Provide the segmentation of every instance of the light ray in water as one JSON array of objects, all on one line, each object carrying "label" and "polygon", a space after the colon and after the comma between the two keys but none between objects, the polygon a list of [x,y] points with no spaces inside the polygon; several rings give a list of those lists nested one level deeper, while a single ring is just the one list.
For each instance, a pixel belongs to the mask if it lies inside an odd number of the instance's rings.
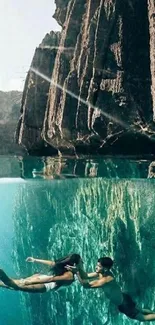
[{"label": "light ray in water", "polygon": [[53,85],[58,88],[65,92],[72,97],[76,99],[83,104],[84,104],[88,107],[90,107],[99,112],[99,113],[107,118],[112,121],[118,124],[127,129],[128,128],[130,128],[130,126],[117,118],[105,112],[104,112],[99,108],[93,105],[89,102],[86,101],[69,90],[66,89],[59,84],[58,84],[52,79],[51,79],[42,73],[40,72],[36,69],[32,67],[31,66],[30,70],[39,76]]}]

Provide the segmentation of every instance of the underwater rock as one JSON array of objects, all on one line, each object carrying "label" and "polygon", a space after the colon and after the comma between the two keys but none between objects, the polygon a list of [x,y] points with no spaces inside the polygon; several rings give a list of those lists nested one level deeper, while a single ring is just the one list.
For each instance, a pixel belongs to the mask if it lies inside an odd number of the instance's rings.
[{"label": "underwater rock", "polygon": [[[113,271],[122,290],[132,295],[139,307],[145,306],[154,309],[155,271],[155,261],[153,257],[155,252],[155,221],[154,217],[155,205],[155,199],[154,182],[150,179],[139,179],[139,173],[134,173],[132,179],[106,178],[81,178],[69,180],[30,182],[21,183],[16,194],[13,212],[14,246],[13,252],[13,261],[16,274],[24,276],[40,272],[47,272],[48,270],[34,263],[25,263],[25,259],[29,256],[53,260],[73,252],[77,252],[83,257],[85,269],[92,273],[99,257],[107,255],[115,260]],[[41,295],[20,293],[22,314],[29,316],[30,320],[19,324],[29,325],[45,324],[52,325],[105,325],[106,320],[108,325],[128,325],[133,323],[127,317],[112,309],[112,305],[105,297],[102,289],[90,290],[83,289],[77,281],[71,285],[62,290]],[[110,167],[112,163],[106,165]],[[134,178],[135,174],[138,179]]]},{"label": "underwater rock", "polygon": [[[75,155],[82,154],[149,154],[155,152],[155,130],[153,104],[155,100],[154,95],[154,40],[155,30],[154,26],[155,8],[154,1],[135,0],[104,0],[68,0],[64,1],[56,0],[57,9],[54,16],[58,22],[62,26],[62,30],[57,39],[58,50],[43,48],[39,47],[36,51],[31,67],[53,80],[51,84],[35,72],[30,70],[25,85],[22,106],[23,111],[17,134],[18,143],[26,147],[30,154],[50,155],[58,153]],[[55,38],[54,33],[51,33],[51,39]]]}]

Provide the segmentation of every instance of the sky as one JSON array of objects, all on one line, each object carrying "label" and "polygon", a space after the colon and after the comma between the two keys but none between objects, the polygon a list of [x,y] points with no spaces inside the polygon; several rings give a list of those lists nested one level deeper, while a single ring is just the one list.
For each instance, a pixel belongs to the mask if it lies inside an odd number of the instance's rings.
[{"label": "sky", "polygon": [[0,90],[4,91],[17,90],[23,90],[24,82],[25,78],[33,57],[35,49],[41,42],[45,35],[52,30],[62,30],[53,17],[52,16],[55,10],[55,0],[0,0],[0,74]]}]

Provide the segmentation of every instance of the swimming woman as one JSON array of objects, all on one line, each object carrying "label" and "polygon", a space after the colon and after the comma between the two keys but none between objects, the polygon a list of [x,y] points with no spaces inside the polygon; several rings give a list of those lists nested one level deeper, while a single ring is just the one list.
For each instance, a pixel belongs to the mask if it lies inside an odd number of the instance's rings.
[{"label": "swimming woman", "polygon": [[75,279],[74,278],[74,274],[72,270],[69,270],[65,269],[66,265],[74,266],[74,265],[78,266],[78,265],[82,260],[79,254],[71,254],[67,256],[59,259],[55,261],[51,261],[35,259],[31,257],[27,258],[28,263],[29,262],[36,262],[44,264],[50,266],[52,270],[53,274],[54,275],[44,275],[36,274],[30,277],[23,279],[16,280],[16,279],[9,278],[1,268],[0,271],[0,278],[3,283],[0,283],[0,286],[8,289],[12,289],[26,292],[35,293],[42,293],[47,292],[54,289],[56,290],[63,286],[67,286],[73,283]]}]

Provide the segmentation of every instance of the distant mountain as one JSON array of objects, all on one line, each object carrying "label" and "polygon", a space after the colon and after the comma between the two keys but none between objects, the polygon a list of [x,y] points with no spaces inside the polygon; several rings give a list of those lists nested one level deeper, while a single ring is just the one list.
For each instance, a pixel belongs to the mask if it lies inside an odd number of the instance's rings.
[{"label": "distant mountain", "polygon": [[12,91],[6,92],[0,91],[0,155],[7,154],[15,154],[22,153],[22,149],[15,143],[14,136],[20,114],[20,108],[21,104],[22,92],[16,91]]},{"label": "distant mountain", "polygon": [[12,91],[6,92],[0,91],[0,123],[6,122],[10,121],[10,118],[17,121],[20,115],[20,109],[22,94],[22,92],[16,91]]}]

